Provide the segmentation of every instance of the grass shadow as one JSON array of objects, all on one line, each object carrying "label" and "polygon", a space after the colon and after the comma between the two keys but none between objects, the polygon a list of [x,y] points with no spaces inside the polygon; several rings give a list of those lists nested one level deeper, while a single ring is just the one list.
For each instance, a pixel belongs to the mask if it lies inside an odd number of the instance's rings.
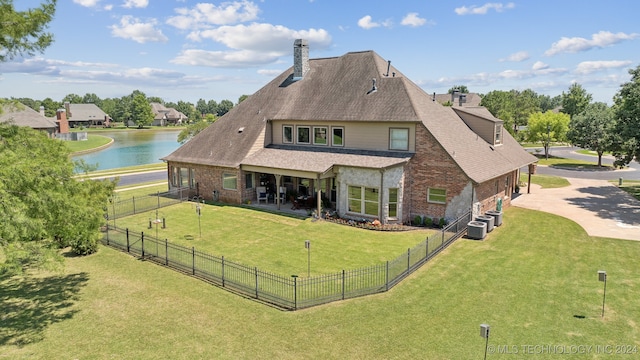
[{"label": "grass shadow", "polygon": [[89,275],[83,272],[74,274],[59,276],[35,277],[26,276],[0,277],[0,307],[2,311],[0,318],[0,346],[7,345],[22,346],[43,340],[44,330],[51,325],[72,318],[77,311],[74,306],[79,299],[79,292],[88,283]]}]

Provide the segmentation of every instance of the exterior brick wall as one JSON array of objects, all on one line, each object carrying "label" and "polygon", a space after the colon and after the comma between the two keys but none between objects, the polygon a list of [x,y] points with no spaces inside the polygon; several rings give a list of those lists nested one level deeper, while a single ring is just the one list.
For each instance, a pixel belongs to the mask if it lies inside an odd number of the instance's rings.
[{"label": "exterior brick wall", "polygon": [[404,222],[412,220],[417,215],[438,218],[447,217],[447,205],[427,202],[428,188],[446,189],[447,204],[456,196],[462,193],[470,181],[453,160],[421,123],[416,128],[416,154],[407,166],[408,175],[405,190],[405,205],[410,206],[404,213]]}]

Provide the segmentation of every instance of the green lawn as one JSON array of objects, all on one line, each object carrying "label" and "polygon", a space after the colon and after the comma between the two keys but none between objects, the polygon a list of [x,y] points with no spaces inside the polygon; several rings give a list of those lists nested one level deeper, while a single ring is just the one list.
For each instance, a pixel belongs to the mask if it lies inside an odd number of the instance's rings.
[{"label": "green lawn", "polygon": [[87,141],[64,141],[65,144],[73,153],[93,149],[107,144],[113,140],[109,137],[93,134],[87,134]]},{"label": "green lawn", "polygon": [[201,217],[197,216],[195,202],[184,203],[159,209],[158,218],[165,218],[167,226],[164,230],[161,225],[148,229],[149,219],[155,219],[155,210],[121,219],[116,219],[116,225],[121,228],[128,228],[133,231],[142,232],[155,237],[157,229],[158,237],[183,246],[192,247],[204,252],[266,271],[283,275],[308,273],[308,253],[304,246],[306,240],[311,240],[311,275],[331,273],[374,265],[393,260],[427,238],[434,230],[423,229],[399,232],[370,231],[323,221],[317,222],[309,218],[303,219],[273,214],[253,209],[233,206],[203,205],[201,209]]},{"label": "green lawn", "polygon": [[[623,180],[623,185],[618,187],[621,189],[627,192],[633,196],[637,199],[640,200],[640,181],[636,180]],[[615,181],[616,184],[618,184],[618,181]]]},{"label": "green lawn", "polygon": [[[234,294],[182,274],[105,247],[90,257],[67,257],[64,272],[25,278],[0,278],[0,305],[3,310],[0,325],[0,358],[20,359],[335,359],[470,359],[483,357],[486,341],[479,336],[479,325],[484,322],[491,326],[490,346],[508,346],[519,351],[519,355],[489,354],[488,359],[557,359],[561,355],[523,354],[526,346],[593,346],[589,354],[569,356],[573,359],[612,358],[609,354],[596,354],[596,345],[629,345],[636,354],[623,357],[629,359],[638,357],[640,314],[639,242],[590,237],[575,223],[554,215],[511,207],[505,212],[504,223],[482,242],[460,239],[429,263],[388,292],[293,312],[284,312]],[[598,270],[606,270],[608,275],[605,315],[602,320],[603,283],[597,280]],[[322,227],[320,222],[307,225]]]},{"label": "green lawn", "polygon": [[[557,188],[564,187],[570,185],[569,181],[564,178],[554,176],[537,174],[531,176],[531,182],[535,184],[539,185],[543,188]],[[520,192],[526,191],[526,185],[528,181],[528,173],[524,173],[520,175],[520,179],[521,187]]]}]

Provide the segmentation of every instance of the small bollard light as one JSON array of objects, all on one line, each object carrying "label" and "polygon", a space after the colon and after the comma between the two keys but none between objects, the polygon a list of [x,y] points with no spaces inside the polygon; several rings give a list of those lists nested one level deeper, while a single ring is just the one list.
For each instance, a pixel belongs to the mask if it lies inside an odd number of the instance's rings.
[{"label": "small bollard light", "polygon": [[606,271],[598,271],[598,280],[604,283],[603,296],[602,314],[601,315],[602,319],[604,316],[605,307],[606,291],[606,286],[607,276]]},{"label": "small bollard light", "polygon": [[480,336],[486,339],[485,346],[485,352],[484,359],[486,360],[487,356],[488,343],[489,339],[490,327],[488,324],[481,324],[480,327]]}]

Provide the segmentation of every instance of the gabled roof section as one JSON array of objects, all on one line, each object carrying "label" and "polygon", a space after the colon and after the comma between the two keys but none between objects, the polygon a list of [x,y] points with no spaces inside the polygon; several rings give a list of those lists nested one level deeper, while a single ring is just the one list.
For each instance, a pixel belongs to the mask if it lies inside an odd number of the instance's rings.
[{"label": "gabled roof section", "polygon": [[5,123],[12,123],[19,126],[30,127],[34,129],[53,129],[57,128],[56,123],[38,112],[22,104],[13,104],[9,103],[2,106],[2,112],[0,115],[0,122]]},{"label": "gabled roof section", "polygon": [[104,120],[107,114],[94,104],[70,104],[70,114],[67,114],[68,120],[73,121],[100,120]]}]

